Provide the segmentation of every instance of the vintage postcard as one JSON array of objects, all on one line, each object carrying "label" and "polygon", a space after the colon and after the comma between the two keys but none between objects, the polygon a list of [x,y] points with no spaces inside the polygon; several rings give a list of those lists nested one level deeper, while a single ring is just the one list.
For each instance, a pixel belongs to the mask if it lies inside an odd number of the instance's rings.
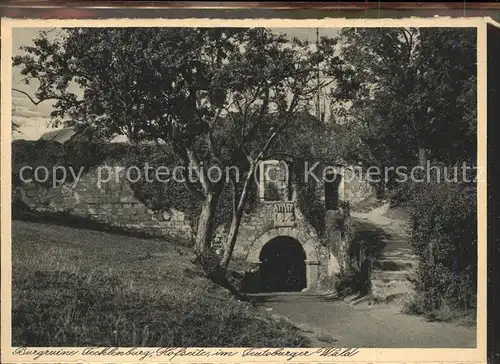
[{"label": "vintage postcard", "polygon": [[2,20],[1,27],[1,144],[2,358],[5,363],[50,362],[172,362],[195,363],[228,362],[486,362],[486,132],[487,26],[494,23],[486,18],[411,18],[366,20],[211,19]]}]

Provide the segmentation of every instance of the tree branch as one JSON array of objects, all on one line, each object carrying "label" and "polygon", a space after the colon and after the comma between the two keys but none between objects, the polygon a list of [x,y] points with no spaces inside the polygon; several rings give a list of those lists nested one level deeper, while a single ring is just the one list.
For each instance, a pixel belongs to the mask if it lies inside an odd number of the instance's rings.
[{"label": "tree branch", "polygon": [[[54,100],[68,100],[67,98],[60,96],[52,96],[41,99],[37,101],[35,100],[26,92],[16,88],[12,88],[12,91],[15,91],[25,95],[26,96],[27,96],[30,101],[35,105],[37,105],[43,102],[44,101],[53,99]],[[82,100],[76,100],[76,103],[81,103],[84,101]]]},{"label": "tree branch", "polygon": [[231,184],[233,192],[232,204],[233,216],[235,216],[237,211],[236,197],[237,191],[236,187],[236,183],[235,179],[233,175],[229,175],[229,177]]},{"label": "tree branch", "polygon": [[258,163],[259,161],[262,157],[267,152],[275,138],[284,130],[291,120],[293,111],[294,110],[298,100],[298,94],[294,94],[288,110],[287,112],[287,116],[285,120],[278,128],[269,138],[265,145],[257,157],[254,161],[254,163]]},{"label": "tree branch", "polygon": [[14,88],[13,87],[12,91],[16,91],[23,94],[28,97],[31,102],[35,105],[37,105],[44,101],[48,100],[47,99],[55,99],[55,97],[50,97],[52,98],[43,99],[36,101],[27,93],[24,91]]},{"label": "tree branch", "polygon": [[186,165],[185,164],[182,172],[184,179],[184,184],[186,188],[198,201],[202,201],[206,199],[206,195],[203,193],[198,189],[196,187],[189,179],[189,174],[187,168],[190,166]]},{"label": "tree branch", "polygon": [[213,138],[213,133],[216,124],[219,119],[220,114],[222,110],[219,108],[215,116],[214,117],[212,122],[209,128],[208,135],[208,141],[207,139],[209,149],[211,152],[215,160],[222,166],[223,164],[218,152],[215,150]]},{"label": "tree branch", "polygon": [[[251,117],[254,118],[255,114],[259,114],[258,119],[260,120],[266,112],[267,109],[269,105],[270,89],[270,87],[266,87],[265,90],[262,90],[265,92],[263,102],[258,112],[252,113]],[[252,101],[253,102],[256,100]]]},{"label": "tree branch", "polygon": [[[412,45],[410,40],[411,39],[411,35],[407,29],[403,28],[402,33],[405,39],[408,52],[408,58],[407,60],[409,64],[411,60],[411,58]],[[408,36],[407,34],[408,31]]]},{"label": "tree branch", "polygon": [[241,214],[245,204],[248,193],[248,188],[253,175],[256,168],[257,161],[255,161],[252,165],[251,163],[243,188],[242,193],[239,200],[238,205],[235,211],[237,215],[238,214]]}]

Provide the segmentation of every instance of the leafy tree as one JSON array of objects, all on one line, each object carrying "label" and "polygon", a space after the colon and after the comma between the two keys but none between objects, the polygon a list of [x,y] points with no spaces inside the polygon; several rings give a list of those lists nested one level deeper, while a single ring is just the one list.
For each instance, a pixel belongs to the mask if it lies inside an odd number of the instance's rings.
[{"label": "leafy tree", "polygon": [[[418,164],[425,167],[429,159],[434,164],[454,165],[463,162],[475,163],[476,143],[476,35],[474,29],[438,28],[396,28],[360,29],[348,28],[340,33],[340,56],[346,64],[332,97],[342,112],[336,114],[342,123],[342,153],[351,159],[382,168],[402,166],[412,167]],[[433,311],[445,299],[469,308],[475,294],[474,259],[475,249],[475,188],[464,183],[453,185],[409,181],[395,188],[393,174],[385,187],[394,188],[396,202],[405,202],[410,211],[411,242],[420,258],[420,274],[416,281],[416,287],[426,298],[422,308]],[[454,269],[455,264],[460,264],[460,277]]]},{"label": "leafy tree", "polygon": [[340,56],[345,63],[338,85],[332,92],[332,98],[339,109],[335,113],[346,126],[346,147],[352,156],[370,165],[387,166],[425,164],[428,158],[441,162],[448,163],[473,159],[475,154],[476,94],[476,42],[474,29],[428,28],[346,28],[341,31],[339,41],[341,45]]},{"label": "leafy tree", "polygon": [[[333,71],[339,60],[333,56],[334,41],[324,38],[317,52],[312,50],[307,43],[295,39],[288,41],[285,37],[261,28],[239,29],[235,28],[70,28],[62,31],[59,37],[51,41],[42,33],[32,46],[24,47],[25,55],[14,57],[13,64],[22,68],[21,73],[29,79],[36,79],[40,85],[32,100],[35,104],[50,99],[55,100],[52,118],[56,124],[67,116],[107,136],[119,133],[126,134],[132,142],[153,141],[171,146],[184,167],[186,188],[200,201],[200,213],[198,218],[195,246],[196,255],[202,258],[209,255],[214,227],[214,214],[226,181],[210,178],[211,167],[217,166],[224,172],[228,166],[237,166],[243,173],[241,182],[234,173],[230,175],[229,182],[233,189],[233,216],[221,265],[227,267],[236,239],[242,214],[250,192],[254,188],[253,175],[259,163],[284,136],[286,129],[298,123],[297,113],[306,109],[318,86],[314,81],[317,67],[327,62]],[[194,182],[189,179],[189,167],[197,170],[201,178]],[[82,94],[69,91],[72,85],[77,85]]]}]

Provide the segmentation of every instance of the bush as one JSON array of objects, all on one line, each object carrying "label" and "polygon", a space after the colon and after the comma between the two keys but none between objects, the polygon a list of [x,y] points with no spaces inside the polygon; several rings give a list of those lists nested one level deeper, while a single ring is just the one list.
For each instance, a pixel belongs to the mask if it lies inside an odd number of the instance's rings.
[{"label": "bush", "polygon": [[410,240],[413,247],[419,258],[419,266],[418,275],[415,281],[416,293],[425,296],[413,310],[421,313],[430,314],[446,305],[450,309],[461,310],[474,309],[476,304],[477,276],[477,229],[476,206],[476,189],[474,185],[443,183],[420,183],[412,186],[413,195],[411,199],[410,218],[411,227]]},{"label": "bush", "polygon": [[[72,167],[76,174],[83,167],[83,171],[87,171],[91,168],[107,163],[126,163],[135,152],[132,146],[117,143],[111,144],[105,143],[83,142],[63,144],[52,141],[39,140],[35,141],[20,140],[12,141],[12,164],[13,184],[15,186],[20,184],[19,171],[24,166],[31,166],[35,168],[42,165],[48,169],[49,175],[45,185],[51,185],[54,167],[61,166],[68,168]],[[69,172],[66,177],[66,182],[72,182],[72,176]],[[24,171],[25,177],[32,177],[28,175],[30,171]]]},{"label": "bush", "polygon": [[354,227],[350,226],[347,230],[346,238],[347,242],[347,248],[346,255],[347,265],[346,269],[342,269],[338,275],[335,287],[337,292],[342,296],[356,293],[362,296],[368,293],[370,288],[370,259],[368,246],[370,241],[359,240],[360,236],[356,232]]},{"label": "bush", "polygon": [[335,288],[339,295],[344,296],[356,293],[360,295],[364,295],[368,293],[370,289],[370,276],[371,260],[377,257],[383,246],[382,240],[383,232],[379,229],[365,222],[349,217],[344,221],[342,237],[344,248],[340,250],[336,249],[334,254],[339,257],[343,263],[341,271],[336,278]]}]

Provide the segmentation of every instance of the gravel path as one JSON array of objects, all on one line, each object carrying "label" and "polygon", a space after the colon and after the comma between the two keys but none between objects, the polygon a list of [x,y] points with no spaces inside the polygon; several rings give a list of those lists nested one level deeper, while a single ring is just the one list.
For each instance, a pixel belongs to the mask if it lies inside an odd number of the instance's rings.
[{"label": "gravel path", "polygon": [[[422,317],[402,314],[400,305],[395,303],[370,305],[366,302],[356,305],[352,305],[342,300],[329,300],[324,296],[304,293],[255,294],[256,304],[273,314],[285,317],[305,330],[311,339],[310,347],[334,346],[339,347],[414,348],[476,348],[476,328],[441,322],[428,322]],[[403,216],[391,216],[388,203],[366,213],[352,213],[353,217],[367,222],[383,230],[389,237],[383,253],[389,257],[397,253],[397,257],[408,250],[407,219]]]},{"label": "gravel path", "polygon": [[447,323],[429,322],[420,317],[401,314],[398,308],[385,305],[359,305],[353,306],[341,300],[334,301],[326,300],[324,296],[302,293],[280,293],[276,294],[263,294],[255,295],[256,304],[271,313],[283,316],[306,330],[314,340],[309,344],[313,347],[324,347],[328,346],[343,347],[410,348],[474,348],[476,344],[476,329]]}]

